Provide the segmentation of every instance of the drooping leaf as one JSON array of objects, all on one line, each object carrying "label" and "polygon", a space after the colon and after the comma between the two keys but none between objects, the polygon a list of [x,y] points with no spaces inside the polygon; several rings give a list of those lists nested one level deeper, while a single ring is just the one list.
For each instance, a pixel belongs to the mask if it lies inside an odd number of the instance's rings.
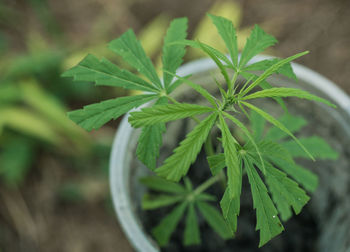
[{"label": "drooping leaf", "polygon": [[277,71],[286,64],[310,52],[306,51],[294,55],[284,59],[280,60],[276,63],[270,67],[262,74],[255,80],[244,90],[241,92],[243,96],[244,95],[248,93],[255,87],[265,80],[270,76]]},{"label": "drooping leaf", "polygon": [[179,181],[182,176],[186,175],[188,170],[190,166],[195,160],[200,150],[215,122],[217,117],[217,113],[213,113],[196,126],[186,137],[174,151],[172,155],[165,160],[163,165],[157,169],[156,168],[156,172],[159,176],[175,181]]},{"label": "drooping leaf", "polygon": [[146,194],[143,196],[142,203],[142,209],[145,210],[151,210],[167,206],[174,204],[184,199],[184,196],[182,195],[169,195],[165,194],[155,195]]},{"label": "drooping leaf", "polygon": [[240,99],[244,100],[248,100],[252,99],[269,97],[273,98],[278,97],[297,97],[301,99],[304,99],[316,101],[320,102],[332,107],[336,108],[336,106],[328,101],[324,99],[317,96],[313,95],[306,91],[298,89],[292,88],[285,88],[282,87],[278,88],[272,88],[259,91],[253,93],[245,96]]},{"label": "drooping leaf", "polygon": [[[279,61],[279,59],[266,59],[268,60],[264,60],[245,66],[242,71],[264,71]],[[281,68],[276,71],[277,74],[281,74],[287,77],[296,81],[297,81],[297,78],[290,63],[284,64]]]},{"label": "drooping leaf", "polygon": [[[298,116],[294,116],[290,114],[285,114],[281,117],[277,119],[282,123],[282,124],[286,126],[291,133],[294,133],[298,131],[307,124],[307,121],[303,118]],[[288,134],[281,130],[277,127],[271,127],[267,132],[264,139],[268,140],[275,141],[283,138],[288,136]]]},{"label": "drooping leaf", "polygon": [[272,36],[265,33],[263,29],[262,29],[257,25],[255,25],[254,28],[251,33],[247,40],[244,48],[242,52],[239,64],[239,68],[243,68],[248,62],[251,59],[256,55],[262,52],[263,51],[267,48],[277,43],[277,40]]},{"label": "drooping leaf", "polygon": [[[146,126],[142,128],[141,134],[139,138],[136,152],[138,159],[146,165],[149,169],[154,170],[156,167],[156,161],[159,156],[159,152],[162,142],[162,135],[166,130],[165,123],[160,123],[149,126]],[[168,101],[166,97],[160,97],[156,103],[158,105],[167,104]]]},{"label": "drooping leaf", "polygon": [[231,21],[225,18],[217,16],[211,15],[209,13],[209,17],[211,18],[213,23],[216,27],[220,35],[225,43],[231,57],[232,62],[234,67],[237,67],[238,63],[238,51],[237,40],[236,31]]},{"label": "drooping leaf", "polygon": [[117,39],[110,42],[108,46],[112,51],[123,57],[124,60],[136,69],[145,76],[156,86],[160,89],[162,89],[162,85],[154,67],[150,59],[146,55],[140,43],[137,39],[133,31],[130,29],[123,34]]},{"label": "drooping leaf", "polygon": [[[321,159],[327,159],[334,160],[338,159],[339,154],[333,149],[331,147],[325,140],[321,138],[316,136],[312,136],[312,137],[303,138],[299,138],[299,140],[310,152],[314,157]],[[287,142],[282,142],[281,145],[294,157],[307,157],[300,147],[294,142],[292,141],[285,141]]]},{"label": "drooping leaf", "polygon": [[196,203],[199,210],[203,216],[204,218],[213,230],[217,233],[224,239],[229,239],[233,237],[233,235],[231,231],[220,212],[214,207],[205,202],[201,201],[197,201]]},{"label": "drooping leaf", "polygon": [[96,83],[96,85],[112,86],[125,88],[126,89],[131,89],[152,92],[157,92],[158,88],[155,86],[142,79],[136,75],[126,70],[121,69],[111,62],[104,58],[100,60],[93,55],[89,54],[76,66],[66,72],[61,76],[66,77],[74,77],[74,80],[83,81],[90,81]]},{"label": "drooping leaf", "polygon": [[85,106],[81,109],[69,112],[68,113],[68,117],[80,126],[85,129],[89,131],[93,129],[98,129],[110,120],[115,119],[124,114],[130,110],[143,104],[155,98],[155,95],[137,95],[135,96],[130,96],[107,100],[101,102]]},{"label": "drooping leaf", "polygon": [[144,177],[139,180],[142,184],[155,191],[171,193],[179,194],[183,194],[186,193],[186,189],[181,185],[179,183],[175,183],[159,177],[155,176],[152,176],[148,177]]},{"label": "drooping leaf", "polygon": [[187,205],[187,202],[183,202],[172,210],[168,215],[163,218],[160,222],[152,231],[153,236],[155,237],[157,241],[160,246],[164,246],[167,245],[172,234],[175,230],[186,209]]},{"label": "drooping leaf", "polygon": [[222,142],[224,150],[225,160],[227,167],[228,186],[231,199],[232,198],[236,198],[240,196],[241,190],[242,174],[242,170],[238,156],[237,150],[235,144],[237,142],[232,135],[221,113],[219,116],[220,128],[222,135]]},{"label": "drooping leaf", "polygon": [[220,201],[220,205],[222,210],[223,216],[227,223],[233,235],[235,233],[237,229],[237,216],[239,215],[240,209],[240,198],[231,198],[230,195],[228,188],[227,188],[224,193],[222,200]]},{"label": "drooping leaf", "polygon": [[225,157],[224,153],[219,153],[221,154],[218,154],[210,156],[207,157],[208,162],[212,175],[214,176],[219,173],[222,169],[226,167]]},{"label": "drooping leaf", "polygon": [[202,106],[194,104],[180,103],[175,104],[161,105],[151,106],[153,107],[144,108],[140,111],[130,113],[129,121],[132,126],[137,128],[144,126],[153,125],[162,122],[166,122],[180,119],[210,112],[214,112],[214,109],[210,107]]},{"label": "drooping leaf", "polygon": [[183,241],[185,246],[201,244],[200,234],[200,231],[198,223],[194,205],[193,203],[190,203],[188,209],[186,220],[185,230],[184,231],[184,237]]},{"label": "drooping leaf", "polygon": [[[172,73],[175,73],[178,67],[181,65],[183,56],[185,55],[185,46],[180,44],[170,44],[175,41],[182,40],[186,38],[187,34],[186,29],[187,31],[187,18],[179,18],[173,20],[168,28],[167,33],[164,39],[163,52],[162,59],[163,65],[163,69]],[[169,73],[165,72],[163,74],[164,85],[166,89],[171,82],[174,76],[167,74]]]},{"label": "drooping leaf", "polygon": [[256,229],[260,231],[260,238],[259,247],[261,247],[273,238],[282,232],[284,229],[278,217],[278,213],[269,195],[266,187],[259,175],[255,169],[251,161],[247,158],[245,161],[245,167],[247,172],[248,178],[251,188],[253,199],[253,205],[256,210],[256,214],[257,222]]},{"label": "drooping leaf", "polygon": [[305,147],[283,124],[273,117],[264,111],[260,109],[249,103],[243,102],[241,102],[241,103],[258,113],[268,121],[275,126],[286,133],[291,137],[292,137],[295,142],[304,150],[313,161],[314,159],[314,158],[311,154]]}]

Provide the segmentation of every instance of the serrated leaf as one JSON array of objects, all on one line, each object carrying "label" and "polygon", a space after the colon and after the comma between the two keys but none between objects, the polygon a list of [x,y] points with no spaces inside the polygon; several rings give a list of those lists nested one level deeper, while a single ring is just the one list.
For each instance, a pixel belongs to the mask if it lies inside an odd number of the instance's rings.
[{"label": "serrated leaf", "polygon": [[256,210],[256,214],[257,222],[256,229],[260,231],[260,238],[259,247],[261,247],[273,238],[282,232],[284,229],[278,217],[278,213],[269,195],[266,187],[253,165],[248,159],[245,159],[245,166],[247,173],[249,182],[251,186],[251,190],[253,198],[253,205]]},{"label": "serrated leaf", "polygon": [[[159,123],[157,124],[143,127],[138,142],[136,153],[139,160],[146,165],[149,169],[154,170],[156,167],[156,161],[159,156],[159,152],[162,142],[162,135],[166,130],[165,123]],[[158,105],[167,104],[168,101],[166,97],[160,97],[156,103]]]},{"label": "serrated leaf", "polygon": [[211,18],[213,23],[216,27],[220,35],[225,43],[231,57],[232,61],[234,67],[237,67],[238,63],[238,51],[237,40],[236,31],[231,21],[225,18],[217,16],[211,15],[209,13],[209,17]]},{"label": "serrated leaf", "polygon": [[[264,71],[279,61],[279,59],[266,59],[268,60],[263,60],[246,66],[241,70],[243,71]],[[281,74],[287,77],[296,81],[297,81],[297,78],[290,63],[288,63],[284,65],[276,71],[277,74]]]},{"label": "serrated leaf", "polygon": [[126,70],[121,69],[111,62],[104,58],[100,60],[93,55],[89,54],[76,66],[66,72],[61,76],[66,77],[74,77],[74,80],[83,81],[90,81],[96,83],[99,87],[99,85],[120,87],[127,89],[131,89],[152,92],[157,92],[158,88],[150,84],[136,75]]},{"label": "serrated leaf", "polygon": [[[186,38],[187,34],[186,29],[187,31],[187,18],[179,18],[173,20],[168,28],[167,33],[164,39],[163,52],[162,61],[164,70],[168,71],[172,73],[175,73],[177,69],[181,64],[183,60],[182,59],[185,54],[186,50],[184,45],[178,44],[170,44],[176,41],[181,40]],[[164,72],[163,75],[164,85],[166,89],[171,82],[174,76],[168,74],[168,73]]]},{"label": "serrated leaf", "polygon": [[155,237],[159,245],[162,247],[168,244],[170,238],[175,229],[179,222],[182,217],[183,216],[187,206],[187,202],[183,202],[172,210],[169,214],[164,217],[161,221],[152,231],[153,236]]},{"label": "serrated leaf", "polygon": [[242,174],[242,170],[238,156],[237,150],[235,146],[236,141],[232,135],[221,113],[219,116],[220,128],[222,135],[222,142],[224,150],[225,160],[227,167],[228,186],[231,199],[232,198],[238,198],[241,193]]},{"label": "serrated leaf", "polygon": [[154,67],[150,59],[146,55],[140,43],[137,39],[133,31],[130,29],[123,34],[117,39],[110,42],[108,46],[109,49],[123,57],[124,60],[136,69],[150,80],[154,85],[160,89],[162,89],[162,85]]},{"label": "serrated leaf", "polygon": [[132,126],[136,128],[144,126],[153,125],[158,123],[171,121],[189,117],[206,113],[215,111],[213,108],[194,104],[180,103],[175,104],[161,105],[151,106],[153,107],[144,108],[140,111],[130,113],[129,122]]},{"label": "serrated leaf", "polygon": [[148,177],[144,177],[139,180],[142,184],[155,191],[171,193],[179,194],[183,194],[186,193],[186,189],[181,185],[179,183],[175,183],[159,177],[155,176],[152,176]]},{"label": "serrated leaf", "polygon": [[188,79],[184,77],[178,76],[180,75],[173,74],[169,72],[166,72],[176,77],[180,80],[181,80],[186,84],[192,88],[200,94],[212,104],[212,106],[216,107],[217,106],[215,97],[211,95],[208,91],[199,85],[195,83],[194,83]]},{"label": "serrated leaf", "polygon": [[[291,206],[296,214],[299,214],[301,210],[306,204],[310,198],[306,194],[304,190],[300,188],[298,184],[294,181],[288,178],[285,173],[275,168],[270,164],[266,162],[266,181],[270,191],[272,195],[273,201],[275,202],[280,214],[283,221],[287,221],[292,215]],[[260,168],[260,164],[255,164]]]},{"label": "serrated leaf", "polygon": [[[331,147],[325,140],[321,138],[316,136],[312,136],[312,137],[303,138],[299,138],[299,140],[310,152],[314,157],[321,159],[328,159],[335,160],[338,158],[339,154],[331,148]],[[287,142],[282,142],[281,145],[294,157],[307,157],[305,153],[302,150],[295,142],[291,141],[285,141]]]},{"label": "serrated leaf", "polygon": [[275,126],[286,133],[291,137],[292,137],[295,142],[304,150],[313,161],[314,159],[314,158],[311,154],[305,147],[283,124],[273,117],[264,111],[260,109],[249,103],[244,102],[242,101],[241,103],[258,113],[268,121]]},{"label": "serrated leaf", "polygon": [[[167,91],[169,95],[172,92],[178,87],[185,82],[181,79],[177,79],[168,87]],[[191,75],[187,75],[182,78],[187,79],[191,77],[193,75],[189,74]]]},{"label": "serrated leaf", "polygon": [[[261,153],[265,159],[267,159],[276,158],[281,159],[294,165],[294,161],[288,150],[278,143],[273,141],[266,140],[258,143],[258,146],[261,151]],[[255,150],[251,147],[249,151],[251,153]]]},{"label": "serrated leaf", "polygon": [[227,223],[233,235],[235,233],[237,229],[237,216],[239,215],[240,209],[240,198],[231,198],[229,192],[228,188],[227,188],[224,193],[223,197],[220,202],[220,205],[222,210],[223,216]]},{"label": "serrated leaf", "polygon": [[184,196],[182,195],[169,195],[165,194],[155,195],[145,194],[142,200],[142,209],[145,210],[151,210],[167,206],[174,204],[184,199]]},{"label": "serrated leaf", "polygon": [[89,131],[93,129],[98,129],[106,123],[111,120],[116,119],[120,116],[126,113],[130,110],[143,104],[155,98],[155,95],[137,95],[135,96],[130,96],[107,100],[97,103],[85,106],[81,109],[69,112],[68,113],[68,117],[80,126],[85,129]]},{"label": "serrated leaf", "polygon": [[248,93],[255,87],[259,85],[260,85],[260,83],[264,81],[270,76],[277,71],[286,64],[310,52],[306,51],[294,55],[284,59],[280,60],[276,63],[270,67],[262,74],[248,86],[245,90],[241,91],[241,94],[244,95]]},{"label": "serrated leaf", "polygon": [[263,173],[265,173],[264,167],[264,163],[262,158],[260,150],[253,137],[249,131],[245,126],[243,123],[242,123],[237,119],[231,115],[225,112],[223,112],[223,115],[230,120],[240,128],[244,133],[247,137],[250,142],[253,146],[256,151],[257,154],[261,162],[263,169]]},{"label": "serrated leaf", "polygon": [[272,36],[265,33],[263,29],[262,29],[257,25],[255,25],[250,35],[247,39],[245,46],[242,52],[239,64],[240,69],[244,67],[248,62],[251,59],[255,56],[263,51],[267,48],[277,43],[277,40]]},{"label": "serrated leaf", "polygon": [[217,113],[213,113],[196,126],[186,137],[174,151],[173,155],[172,155],[164,161],[164,164],[155,171],[160,176],[165,178],[169,180],[179,181],[182,176],[186,175],[190,166],[195,160],[197,156],[200,151],[203,144],[206,141],[207,137],[215,122],[217,117]]},{"label": "serrated leaf", "polygon": [[198,223],[194,205],[192,202],[191,204],[189,204],[186,220],[186,222],[183,241],[185,246],[194,245],[200,244],[201,243],[199,226]]},{"label": "serrated leaf", "polygon": [[273,162],[276,166],[283,170],[290,176],[307,190],[311,192],[315,191],[318,185],[318,176],[309,170],[308,170],[301,166],[284,161],[286,160],[275,158],[271,158],[271,162]]},{"label": "serrated leaf", "polygon": [[197,201],[196,203],[199,210],[204,218],[212,229],[217,233],[224,239],[229,239],[233,237],[233,236],[230,229],[222,216],[218,210],[214,207],[202,201]]},{"label": "serrated leaf", "polygon": [[226,167],[225,157],[224,153],[219,153],[221,154],[211,155],[213,156],[208,156],[207,159],[212,175],[214,176],[219,173],[222,169]]},{"label": "serrated leaf", "polygon": [[250,117],[251,128],[254,135],[254,138],[258,141],[262,138],[264,131],[266,123],[266,122],[263,117],[258,114],[257,112],[251,110]]},{"label": "serrated leaf", "polygon": [[281,87],[279,88],[272,88],[259,91],[253,93],[245,96],[240,99],[244,100],[248,100],[252,99],[270,97],[268,98],[283,97],[298,97],[298,98],[310,100],[320,102],[325,104],[334,108],[337,106],[324,99],[317,96],[313,95],[306,91],[300,89],[290,88],[285,88]]},{"label": "serrated leaf", "polygon": [[[282,124],[286,126],[291,133],[294,133],[298,131],[307,124],[307,122],[304,118],[296,116],[293,116],[289,114],[285,114],[281,117],[277,119],[282,123]],[[271,127],[267,132],[264,139],[268,140],[275,141],[283,138],[288,136],[288,134],[281,130],[277,127]]]},{"label": "serrated leaf", "polygon": [[204,44],[199,41],[197,42],[202,50],[213,60],[220,70],[222,75],[223,75],[226,82],[229,86],[230,88],[231,83],[226,69],[222,62],[220,60],[212,50],[210,50],[210,47],[208,47]]},{"label": "serrated leaf", "polygon": [[[240,73],[244,78],[249,79],[251,79],[253,81],[260,77],[256,75],[251,73],[246,72],[242,72]],[[288,113],[288,110],[282,98],[276,97],[278,98],[274,97],[276,98],[271,98],[273,99],[279,104],[286,113]],[[273,86],[265,80],[263,81],[261,81],[259,85],[264,90],[273,88]]]}]

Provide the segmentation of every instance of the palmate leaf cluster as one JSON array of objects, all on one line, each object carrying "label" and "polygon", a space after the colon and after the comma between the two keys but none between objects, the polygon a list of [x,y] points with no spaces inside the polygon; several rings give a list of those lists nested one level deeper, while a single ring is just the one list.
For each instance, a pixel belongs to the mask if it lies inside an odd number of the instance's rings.
[{"label": "palmate leaf cluster", "polygon": [[[266,34],[257,24],[253,29],[239,58],[236,33],[233,23],[225,18],[209,15],[226,45],[230,57],[212,47],[197,40],[186,40],[187,18],[176,19],[171,23],[164,40],[162,61],[163,65],[163,78],[158,76],[154,67],[131,29],[109,44],[109,48],[136,70],[138,74],[120,68],[106,59],[100,60],[90,54],[76,66],[64,74],[78,80],[91,81],[98,85],[112,86],[143,91],[143,94],[113,99],[90,105],[69,113],[71,119],[87,130],[97,129],[109,121],[117,118],[131,110],[151,101],[153,105],[130,113],[129,122],[134,128],[142,128],[136,156],[158,176],[143,179],[143,183],[158,194],[146,194],[143,203],[144,209],[148,210],[171,205],[175,205],[172,211],[160,221],[159,225],[152,232],[161,246],[166,245],[180,220],[185,215],[184,243],[188,245],[200,243],[200,234],[197,216],[198,211],[209,225],[224,239],[233,237],[237,229],[237,217],[240,211],[240,200],[243,174],[247,174],[253,198],[253,203],[257,218],[256,229],[260,231],[260,247],[284,230],[281,220],[286,221],[292,216],[292,209],[297,215],[309,199],[305,191],[314,191],[317,185],[317,176],[295,163],[293,158],[298,157],[336,159],[336,154],[323,139],[315,137],[297,139],[294,135],[305,123],[304,119],[291,117],[282,98],[293,97],[319,102],[335,107],[330,102],[305,91],[293,88],[273,87],[267,80],[272,74],[281,74],[296,81],[290,62],[308,53],[304,52],[296,54],[285,59],[268,59],[252,64],[248,63],[252,58],[277,42],[273,36]],[[187,77],[177,76],[176,71],[181,64],[187,45],[203,51],[214,61],[224,78],[225,86],[213,80],[221,94],[221,99],[215,97],[199,84],[193,82]],[[186,176],[191,165],[196,159],[203,146],[207,144],[213,127],[218,127],[222,135],[216,144],[222,147],[223,153],[207,153],[208,162],[213,176],[196,188],[192,188],[192,184]],[[166,123],[190,117],[198,123],[185,137],[160,167],[155,167],[162,141],[162,135],[166,130]],[[208,106],[178,102],[169,95],[182,84],[186,84],[208,101]],[[277,119],[265,111],[252,104],[251,99],[272,98],[287,112],[284,117]],[[209,202],[215,201],[215,197],[204,192],[208,185],[223,179],[227,185],[220,201],[221,213]],[[237,113],[246,115],[251,123],[246,125],[237,118]],[[238,140],[236,132],[241,132],[245,138],[244,143]],[[236,82],[239,76],[245,79],[243,85]],[[266,132],[266,121],[273,126]],[[184,185],[179,183],[185,176]],[[201,121],[196,116],[205,117]]]}]

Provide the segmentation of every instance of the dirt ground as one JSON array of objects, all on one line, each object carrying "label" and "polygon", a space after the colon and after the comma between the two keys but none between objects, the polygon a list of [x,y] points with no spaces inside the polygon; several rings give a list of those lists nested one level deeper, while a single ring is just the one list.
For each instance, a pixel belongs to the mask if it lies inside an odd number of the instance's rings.
[{"label": "dirt ground", "polygon": [[[109,191],[107,177],[103,177],[94,182],[87,178],[95,194],[91,200],[71,204],[59,201],[55,193],[57,186],[69,176],[75,176],[74,172],[64,169],[54,156],[48,156],[37,162],[39,168],[41,161],[45,163],[45,169],[37,169],[31,176],[25,186],[20,189],[8,190],[0,185],[0,252],[34,252],[38,251],[53,252],[62,252],[117,251],[124,252],[133,251],[120,228],[108,197]],[[317,71],[336,83],[350,94],[350,28],[350,0],[244,0],[238,1],[241,5],[243,10],[243,17],[242,26],[248,26],[257,23],[268,23],[279,41],[276,50],[280,56],[288,56],[301,50],[311,50],[310,54],[298,61],[306,66]],[[154,16],[163,12],[175,17],[188,15],[192,31],[201,17],[210,7],[214,1],[206,0],[151,0],[147,1],[134,0],[127,4],[120,0],[53,1],[49,2],[62,26],[73,40],[86,39],[93,24],[94,16],[105,12],[119,33],[131,26],[138,30]],[[112,22],[115,16],[124,22]]]}]

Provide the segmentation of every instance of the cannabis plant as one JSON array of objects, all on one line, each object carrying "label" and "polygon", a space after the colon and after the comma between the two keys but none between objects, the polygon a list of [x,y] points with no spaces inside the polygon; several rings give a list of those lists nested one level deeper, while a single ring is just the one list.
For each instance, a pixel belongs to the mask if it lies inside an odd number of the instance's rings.
[{"label": "cannabis plant", "polygon": [[[317,185],[317,177],[311,172],[296,164],[293,157],[306,157],[314,160],[315,156],[323,158],[335,158],[336,154],[325,141],[317,137],[298,139],[293,134],[306,123],[302,118],[296,118],[290,115],[282,98],[289,97],[296,97],[335,106],[326,100],[299,89],[273,86],[269,84],[268,77],[274,74],[280,74],[296,80],[290,62],[308,53],[307,50],[284,59],[270,59],[248,64],[252,58],[277,42],[273,36],[266,34],[257,24],[253,29],[239,57],[236,32],[232,22],[222,17],[209,15],[217,29],[228,50],[228,55],[198,40],[187,40],[187,18],[180,18],[172,21],[164,39],[162,53],[162,77],[158,74],[132,30],[127,31],[109,44],[109,49],[122,57],[137,73],[122,69],[105,58],[99,59],[92,55],[88,55],[76,66],[64,73],[64,76],[72,77],[76,80],[90,81],[98,85],[111,86],[143,91],[137,95],[117,98],[86,106],[68,114],[71,119],[86,130],[98,129],[112,119],[116,119],[131,110],[147,103],[148,106],[130,113],[128,120],[133,127],[142,129],[136,152],[138,158],[153,172],[154,176],[143,178],[141,182],[157,194],[146,194],[143,201],[143,207],[148,210],[173,205],[173,210],[159,221],[159,225],[152,230],[153,235],[161,246],[165,246],[185,213],[184,245],[200,244],[200,230],[197,218],[197,212],[201,214],[204,219],[223,239],[233,238],[237,228],[237,218],[240,212],[240,198],[242,187],[242,176],[246,174],[250,184],[254,208],[256,212],[256,229],[260,231],[260,247],[284,230],[281,220],[286,222],[292,215],[292,209],[297,215],[309,199],[305,190],[313,192]],[[192,82],[190,76],[178,76],[176,72],[182,61],[187,46],[202,50],[215,62],[223,77],[224,84],[213,79],[213,85],[217,85],[219,95],[210,94],[201,84]],[[162,143],[162,136],[166,131],[166,122],[188,118],[196,122],[196,126],[186,136],[163,163],[157,168],[157,161]],[[212,176],[194,189],[187,174],[202,148],[205,150]],[[202,96],[207,105],[190,104],[176,100],[172,94],[181,85],[187,85]],[[284,110],[287,115],[277,119],[250,101],[261,98],[273,98]],[[220,181],[225,185],[220,202],[221,212],[211,203],[216,197],[204,192],[211,186]],[[216,127],[221,135],[213,142],[210,134]],[[248,123],[244,123],[240,115],[246,115]],[[271,126],[269,130],[264,129],[267,121]],[[293,141],[285,139],[289,136]]]}]

